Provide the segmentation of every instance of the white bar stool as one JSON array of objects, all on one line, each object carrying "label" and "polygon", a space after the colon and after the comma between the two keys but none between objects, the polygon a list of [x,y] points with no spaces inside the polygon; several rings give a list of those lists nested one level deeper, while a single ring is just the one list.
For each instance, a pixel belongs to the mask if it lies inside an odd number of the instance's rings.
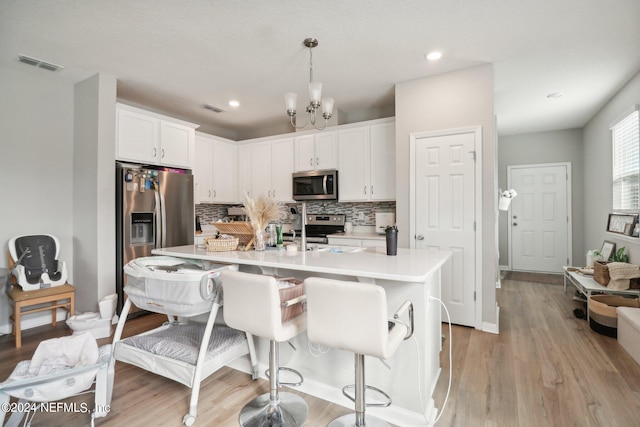
[{"label": "white bar stool", "polygon": [[[244,406],[239,415],[240,426],[251,427],[265,426],[280,427],[299,427],[305,422],[308,412],[308,406],[302,397],[292,393],[279,392],[279,384],[298,385],[302,383],[302,375],[291,369],[279,367],[279,343],[286,341],[305,331],[307,321],[305,313],[282,322],[281,317],[281,304],[277,282],[274,277],[231,271],[222,271],[221,276],[224,294],[224,321],[231,327],[270,340],[269,369],[266,374],[269,378],[270,392],[254,399]],[[285,369],[293,372],[300,377],[299,383],[280,383],[278,372]]]},{"label": "white bar stool", "polygon": [[[345,415],[334,420],[327,426],[331,427],[354,426],[369,426],[374,427],[391,425],[380,419],[372,416],[365,417],[365,406],[389,406],[391,402],[390,396],[378,389],[365,385],[364,355],[387,359],[393,355],[401,342],[413,335],[413,304],[407,300],[396,312],[392,319],[388,319],[387,303],[385,290],[380,286],[368,284],[312,277],[306,279],[304,283],[307,300],[308,337],[310,342],[348,351],[355,352],[355,386],[347,386],[343,388],[343,394],[355,403],[355,413]],[[365,404],[365,388],[380,392],[388,401],[376,404]],[[402,322],[399,318],[408,310],[409,323]],[[346,392],[348,388],[355,388],[355,399]]]}]

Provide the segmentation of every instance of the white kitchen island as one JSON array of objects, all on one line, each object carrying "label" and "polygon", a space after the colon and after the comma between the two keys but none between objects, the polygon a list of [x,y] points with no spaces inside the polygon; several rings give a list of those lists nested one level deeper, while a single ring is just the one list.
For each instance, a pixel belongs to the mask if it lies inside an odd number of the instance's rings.
[{"label": "white kitchen island", "polygon": [[[451,253],[446,251],[404,249],[399,247],[397,256],[387,256],[384,248],[342,248],[343,252],[336,248],[292,253],[282,250],[210,252],[196,245],[154,249],[153,254],[203,260],[221,263],[239,264],[241,271],[296,277],[301,280],[311,276],[315,276],[377,284],[385,288],[391,315],[406,300],[413,301],[415,327],[414,336],[402,344],[394,356],[383,363],[367,357],[365,377],[366,383],[382,389],[392,397],[394,403],[388,408],[367,408],[367,411],[396,425],[402,426],[427,425],[423,412],[429,420],[434,420],[437,412],[432,395],[440,374],[439,354],[441,350],[441,310],[438,302],[428,296],[439,298],[441,286],[448,286],[442,280],[451,274],[441,274],[444,266],[448,271]],[[300,371],[304,377],[304,383],[295,389],[353,409],[353,403],[342,395],[342,386],[354,383],[354,358],[352,353],[334,349],[319,348],[309,343],[305,333],[291,340],[297,350],[286,344],[280,345],[280,364]],[[268,365],[268,341],[256,337],[256,346],[262,374]],[[250,372],[249,364],[241,360],[230,366]],[[312,419],[306,423],[313,426]]]}]

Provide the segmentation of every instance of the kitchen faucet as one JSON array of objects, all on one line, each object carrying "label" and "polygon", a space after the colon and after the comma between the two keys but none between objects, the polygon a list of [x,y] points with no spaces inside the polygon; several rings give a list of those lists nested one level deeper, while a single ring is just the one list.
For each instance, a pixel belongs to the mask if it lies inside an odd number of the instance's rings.
[{"label": "kitchen faucet", "polygon": [[301,237],[300,250],[304,253],[306,253],[307,248],[306,233],[306,223],[307,219],[306,208],[306,203],[304,202],[302,203],[301,218]]}]

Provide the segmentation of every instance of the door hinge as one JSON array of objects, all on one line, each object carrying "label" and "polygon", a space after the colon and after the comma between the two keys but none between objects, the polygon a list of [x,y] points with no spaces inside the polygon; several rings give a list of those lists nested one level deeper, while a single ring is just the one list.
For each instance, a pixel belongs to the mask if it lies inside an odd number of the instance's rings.
[{"label": "door hinge", "polygon": [[476,291],[474,291],[473,298],[474,301],[476,301]]},{"label": "door hinge", "polygon": [[475,233],[476,229],[476,221],[473,221],[473,230]]},{"label": "door hinge", "polygon": [[476,151],[470,151],[469,153],[473,154],[472,155],[473,160],[476,161]]}]

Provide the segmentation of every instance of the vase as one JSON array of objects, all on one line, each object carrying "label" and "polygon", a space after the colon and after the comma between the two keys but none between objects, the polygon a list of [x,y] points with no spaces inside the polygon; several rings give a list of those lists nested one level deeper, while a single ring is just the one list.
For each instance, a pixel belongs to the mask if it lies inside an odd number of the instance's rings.
[{"label": "vase", "polygon": [[264,251],[266,247],[267,233],[263,230],[256,230],[254,236],[254,249],[257,251]]}]

